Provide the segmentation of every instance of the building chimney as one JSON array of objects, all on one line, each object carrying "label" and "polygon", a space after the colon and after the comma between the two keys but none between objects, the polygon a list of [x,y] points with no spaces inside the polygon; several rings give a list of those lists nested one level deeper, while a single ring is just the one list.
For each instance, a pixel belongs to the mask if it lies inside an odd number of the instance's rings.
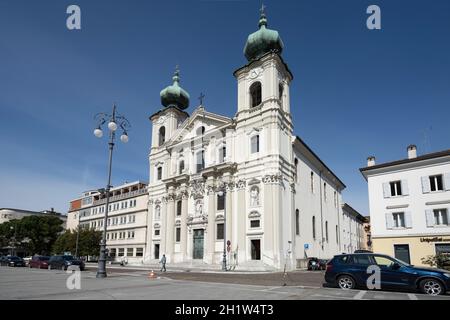
[{"label": "building chimney", "polygon": [[408,159],[413,159],[417,157],[417,149],[416,145],[409,145],[407,149],[408,155]]},{"label": "building chimney", "polygon": [[373,156],[371,156],[367,158],[367,166],[370,167],[375,166],[375,157]]}]

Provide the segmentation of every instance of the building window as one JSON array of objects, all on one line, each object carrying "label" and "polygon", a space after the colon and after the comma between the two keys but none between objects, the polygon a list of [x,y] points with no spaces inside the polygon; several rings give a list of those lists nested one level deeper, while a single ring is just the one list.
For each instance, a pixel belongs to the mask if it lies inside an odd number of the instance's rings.
[{"label": "building window", "polygon": [[116,249],[115,248],[111,248],[110,251],[110,255],[111,257],[115,257],[116,255]]},{"label": "building window", "polygon": [[398,212],[392,214],[393,220],[393,227],[396,228],[405,228],[405,217],[404,212]]},{"label": "building window", "polygon": [[442,191],[443,189],[443,180],[442,175],[434,175],[436,176],[431,176],[429,177],[430,183],[430,189],[432,192],[435,191]]},{"label": "building window", "polygon": [[402,190],[401,181],[392,181],[394,182],[390,182],[390,190],[391,196],[398,196],[402,195]]},{"label": "building window", "polygon": [[259,228],[260,226],[260,220],[251,220],[250,223],[250,228]]},{"label": "building window", "polygon": [[155,229],[154,231],[154,235],[157,236],[161,235],[160,234],[160,230],[159,229]]},{"label": "building window", "polygon": [[328,226],[328,221],[326,221],[325,224],[325,229],[326,239],[327,243],[329,241]]},{"label": "building window", "polygon": [[327,187],[326,183],[323,184],[324,192],[324,200],[326,203],[327,199],[327,194],[326,185]]},{"label": "building window", "polygon": [[338,192],[334,191],[334,205],[337,209],[337,193]]},{"label": "building window", "polygon": [[447,209],[435,209],[437,210],[433,210],[434,218],[434,225],[438,226],[441,225],[448,225],[448,214]]},{"label": "building window", "polygon": [[299,210],[297,209],[295,213],[295,229],[296,235],[300,235],[300,221]]},{"label": "building window", "polygon": [[143,257],[143,248],[136,248],[136,257]]},{"label": "building window", "polygon": [[313,216],[312,219],[312,227],[313,239],[316,240],[316,229],[315,216]]},{"label": "building window", "polygon": [[217,195],[217,209],[218,211],[223,210],[224,210],[225,203],[224,198],[225,198],[224,194],[220,194],[222,195]]},{"label": "building window", "polygon": [[298,160],[299,159],[295,158],[294,163],[295,168],[294,171],[295,169],[294,174],[294,179],[295,183],[298,183]]},{"label": "building window", "polygon": [[179,174],[182,174],[185,168],[185,165],[184,160],[181,160],[179,164]]},{"label": "building window", "polygon": [[256,135],[251,138],[251,153],[258,153],[260,149],[260,142],[259,135]]},{"label": "building window", "polygon": [[132,257],[133,255],[134,249],[132,248],[127,248],[127,257]]},{"label": "building window", "polygon": [[252,84],[250,88],[250,92],[251,104],[250,104],[252,108],[260,105],[262,101],[262,89],[261,84],[260,82],[256,82]]},{"label": "building window", "polygon": [[118,255],[119,257],[123,257],[124,255],[124,248],[119,248],[118,251]]},{"label": "building window", "polygon": [[181,240],[181,229],[182,228],[178,227],[176,229],[176,237],[175,241],[177,242],[180,242]]},{"label": "building window", "polygon": [[177,200],[176,210],[176,214],[177,216],[181,216],[182,210],[182,202],[180,199],[178,202]]},{"label": "building window", "polygon": [[163,125],[159,130],[159,146],[162,146],[165,142],[165,128]]},{"label": "building window", "polygon": [[206,127],[202,126],[198,128],[197,131],[196,130],[198,136],[203,135],[205,132],[205,128]]},{"label": "building window", "polygon": [[283,102],[283,99],[284,87],[282,83],[280,81],[279,86],[279,97],[280,103],[282,106]]},{"label": "building window", "polygon": [[311,170],[310,179],[310,185],[311,193],[314,193],[314,174]]},{"label": "building window", "polygon": [[223,163],[225,161],[226,155],[226,146],[222,146],[219,150],[219,163]]},{"label": "building window", "polygon": [[204,150],[201,150],[201,151],[197,153],[196,160],[196,171],[197,173],[201,172],[204,168],[205,167]]},{"label": "building window", "polygon": [[224,224],[222,223],[218,223],[220,224],[217,224],[216,236],[216,240],[223,240],[224,238]]},{"label": "building window", "polygon": [[157,170],[157,180],[161,180],[162,178],[162,167],[158,167]]}]

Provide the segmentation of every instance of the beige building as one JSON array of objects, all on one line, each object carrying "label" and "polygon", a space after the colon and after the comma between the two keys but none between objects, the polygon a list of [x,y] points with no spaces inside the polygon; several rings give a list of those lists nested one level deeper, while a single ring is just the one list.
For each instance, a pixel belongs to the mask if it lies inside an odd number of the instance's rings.
[{"label": "beige building", "polygon": [[173,84],[161,91],[162,109],[150,116],[152,135],[149,159],[150,169],[147,246],[145,263],[156,263],[164,253],[171,264],[205,264],[221,268],[225,246],[228,266],[235,269],[266,270],[292,269],[303,265],[308,257],[330,258],[349,245],[351,240],[342,238],[342,193],[346,186],[303,140],[294,134],[289,89],[293,76],[282,56],[283,44],[277,31],[268,29],[266,15],[262,13],[259,23],[259,30],[249,36],[244,51],[248,63],[234,71],[237,87],[236,114],[232,117],[211,113],[201,103],[190,115],[185,111],[189,105],[189,94],[181,87],[178,69],[173,78]]},{"label": "beige building", "polygon": [[416,147],[412,145],[407,148],[407,158],[401,160],[379,164],[375,164],[375,157],[368,158],[368,166],[359,170],[368,182],[371,232],[374,251],[391,255],[414,265],[422,265],[422,258],[440,253],[450,254],[450,157],[450,150],[427,154],[418,157]]},{"label": "beige building", "polygon": [[[125,260],[129,263],[143,263],[143,259],[146,245],[147,229],[147,203],[148,199],[147,188],[147,184],[139,181],[114,187],[110,190],[109,209],[107,223],[107,230],[106,239],[110,257],[114,260],[118,261]],[[68,219],[67,228],[74,230],[79,225],[85,228],[90,228],[103,231],[104,223],[104,216],[106,208],[106,194],[98,191],[88,191],[83,193],[82,197],[75,199],[70,202],[70,209],[68,215]]]}]

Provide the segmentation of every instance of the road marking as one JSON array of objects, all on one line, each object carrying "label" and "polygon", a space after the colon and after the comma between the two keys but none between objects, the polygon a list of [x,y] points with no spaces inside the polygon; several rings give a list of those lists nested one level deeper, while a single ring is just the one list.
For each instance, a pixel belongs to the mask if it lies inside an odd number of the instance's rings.
[{"label": "road marking", "polygon": [[361,300],[366,293],[366,291],[362,291],[362,290],[352,298],[355,300]]},{"label": "road marking", "polygon": [[412,300],[418,300],[418,297],[414,294],[408,294],[409,299]]}]

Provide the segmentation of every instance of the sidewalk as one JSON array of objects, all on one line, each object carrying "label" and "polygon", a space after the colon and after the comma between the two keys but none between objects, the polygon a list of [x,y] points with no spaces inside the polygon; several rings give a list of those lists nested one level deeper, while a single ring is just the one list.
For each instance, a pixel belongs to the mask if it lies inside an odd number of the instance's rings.
[{"label": "sidewalk", "polygon": [[[181,272],[204,273],[213,273],[222,274],[224,273],[219,266],[199,265],[183,265],[177,264],[172,267],[171,265],[167,264],[166,267],[168,272]],[[122,266],[119,264],[107,264],[106,267],[108,269],[126,271],[158,271],[162,268],[160,264],[129,264]],[[228,270],[227,273],[232,274],[266,274],[281,273],[283,272],[278,270],[268,271],[261,271],[239,270]],[[85,264],[87,268],[93,269],[97,267],[97,263],[89,262]],[[290,271],[290,272],[301,271],[301,270]]]}]

